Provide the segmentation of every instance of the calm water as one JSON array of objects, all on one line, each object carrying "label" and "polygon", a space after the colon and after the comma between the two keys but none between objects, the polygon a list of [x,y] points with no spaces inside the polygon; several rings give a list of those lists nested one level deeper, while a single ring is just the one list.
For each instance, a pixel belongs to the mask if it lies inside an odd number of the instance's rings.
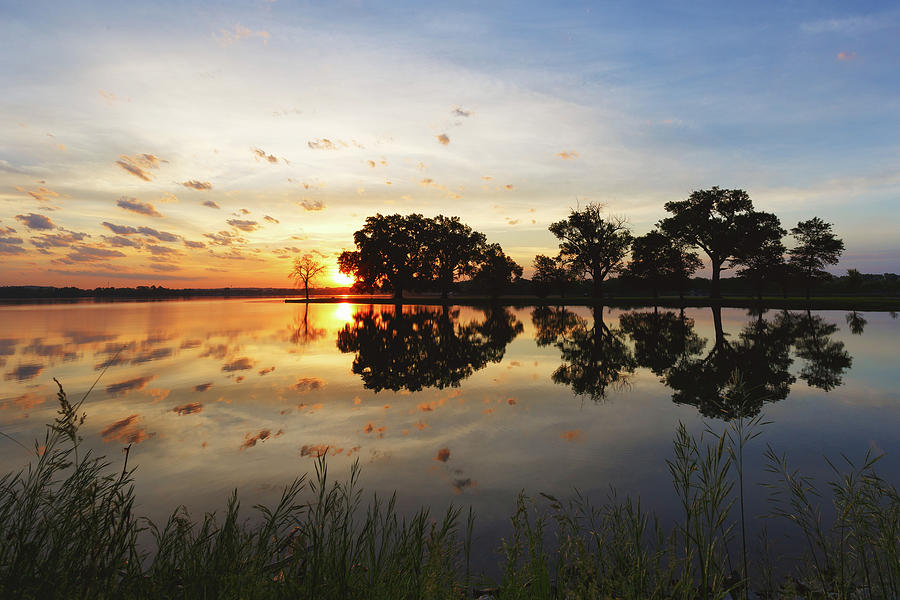
[{"label": "calm water", "polygon": [[[601,500],[614,484],[620,494],[638,494],[665,518],[674,516],[672,488],[665,463],[678,421],[699,432],[707,423],[720,429],[723,415],[763,411],[773,422],[753,447],[747,471],[754,482],[766,480],[761,457],[766,442],[787,455],[792,464],[813,475],[828,475],[823,455],[861,458],[868,448],[887,453],[880,472],[896,483],[900,478],[900,372],[900,322],[887,313],[802,312],[753,314],[737,309],[658,310],[524,309],[487,311],[469,308],[406,307],[401,315],[391,306],[285,304],[279,301],[205,300],[181,302],[0,306],[0,364],[3,376],[0,398],[0,429],[28,445],[55,416],[55,376],[73,398],[82,396],[105,366],[110,366],[85,404],[84,444],[119,461],[121,448],[132,442],[140,513],[160,519],[181,503],[195,513],[221,508],[228,493],[237,486],[246,505],[273,500],[284,484],[313,467],[312,459],[328,447],[330,471],[343,477],[351,460],[361,460],[365,488],[382,492],[397,490],[403,509],[425,504],[441,509],[451,503],[474,506],[483,540],[501,535],[520,489],[566,496],[575,486]],[[770,400],[740,408],[722,404],[733,367],[741,367],[746,382]],[[4,472],[22,466],[28,458],[21,448],[0,437],[0,467]],[[752,484],[748,491],[750,513],[761,512],[767,492]]]}]

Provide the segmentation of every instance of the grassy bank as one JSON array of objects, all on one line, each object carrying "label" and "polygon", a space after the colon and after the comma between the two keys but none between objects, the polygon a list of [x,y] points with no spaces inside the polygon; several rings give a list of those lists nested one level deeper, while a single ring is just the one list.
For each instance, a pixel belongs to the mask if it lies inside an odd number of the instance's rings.
[{"label": "grassy bank", "polygon": [[[762,302],[754,297],[728,297],[716,300],[708,297],[691,296],[681,299],[676,296],[653,297],[649,296],[609,296],[602,299],[595,299],[583,296],[567,297],[503,296],[496,298],[485,296],[460,295],[442,299],[436,295],[422,295],[406,294],[401,304],[436,305],[471,305],[476,306],[492,304],[511,306],[588,306],[601,305],[623,308],[655,306],[673,308],[714,306],[740,308],[757,308],[799,310],[900,311],[900,298],[868,296],[850,297],[837,296],[813,297],[808,300],[804,297],[763,297]],[[369,304],[398,304],[390,295],[345,295],[341,296],[311,296],[308,303],[334,303],[349,302]],[[287,298],[284,303],[307,303],[304,298]]]},{"label": "grassy bank", "polygon": [[[498,581],[488,582],[474,575],[481,570],[470,562],[476,517],[454,508],[436,516],[424,508],[405,519],[398,514],[394,498],[367,497],[358,485],[359,468],[354,464],[345,480],[332,481],[324,457],[318,460],[312,477],[301,476],[284,490],[276,506],[255,508],[249,519],[234,493],[221,514],[195,518],[178,508],[165,523],[152,523],[135,515],[134,471],[129,467],[127,450],[119,465],[80,450],[78,428],[84,417],[59,388],[60,415],[35,450],[30,466],[0,478],[0,598],[467,598],[487,586],[497,598],[722,598],[764,593],[767,597],[895,598],[900,590],[900,498],[895,488],[877,476],[872,456],[859,465],[834,465],[834,479],[821,489],[791,469],[786,459],[770,449],[765,452],[772,485],[771,517],[788,521],[805,542],[806,552],[789,574],[780,567],[777,547],[750,554],[744,535],[744,452],[761,450],[755,440],[765,425],[759,418],[732,421],[721,431],[691,437],[682,425],[674,434],[672,457],[667,462],[681,519],[672,525],[661,523],[635,499],[611,497],[598,506],[577,492],[567,501],[545,495],[540,507],[523,493],[515,502],[511,536],[497,541]],[[737,378],[729,401],[739,404],[752,401]],[[834,508],[835,520],[824,525],[820,509],[827,502]]]}]

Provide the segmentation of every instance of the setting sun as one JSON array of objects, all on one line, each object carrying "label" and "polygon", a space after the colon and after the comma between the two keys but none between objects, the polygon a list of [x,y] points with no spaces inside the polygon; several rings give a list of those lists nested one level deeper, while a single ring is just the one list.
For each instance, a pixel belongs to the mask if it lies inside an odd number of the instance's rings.
[{"label": "setting sun", "polygon": [[339,286],[348,286],[352,285],[356,281],[353,277],[344,274],[335,269],[331,274],[331,278],[334,283]]}]

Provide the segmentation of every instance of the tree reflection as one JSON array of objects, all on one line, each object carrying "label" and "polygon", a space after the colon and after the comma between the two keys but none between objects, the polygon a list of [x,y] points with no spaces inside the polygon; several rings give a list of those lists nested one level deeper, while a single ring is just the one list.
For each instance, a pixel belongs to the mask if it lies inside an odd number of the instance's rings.
[{"label": "tree reflection", "polygon": [[694,333],[694,320],[685,316],[683,308],[678,314],[673,311],[659,312],[656,307],[652,312],[641,312],[635,311],[622,314],[620,318],[621,329],[633,340],[635,357],[638,366],[645,367],[658,376],[662,376],[680,360],[701,352],[707,342]]},{"label": "tree reflection", "polygon": [[797,356],[807,361],[798,376],[809,384],[808,385],[828,391],[842,384],[843,373],[852,365],[852,358],[846,350],[843,342],[832,340],[830,336],[838,330],[837,326],[826,322],[819,316],[808,311],[798,317],[794,317]]},{"label": "tree reflection", "polygon": [[852,334],[857,335],[861,335],[864,331],[867,321],[862,315],[855,311],[850,311],[845,317],[849,328]]},{"label": "tree reflection", "polygon": [[313,323],[311,326],[308,313],[309,311],[309,305],[305,303],[302,315],[299,312],[294,315],[293,323],[289,326],[290,332],[290,342],[294,344],[304,346],[323,338],[327,332],[325,328],[316,328]]},{"label": "tree reflection", "polygon": [[483,319],[464,323],[459,323],[459,309],[435,309],[420,306],[408,308],[406,313],[400,305],[390,310],[360,310],[353,315],[353,321],[338,332],[337,347],[343,353],[356,353],[352,367],[353,373],[361,376],[366,387],[377,392],[383,390],[401,390],[418,391],[426,387],[442,388],[459,386],[460,382],[488,364],[502,360],[507,345],[523,330],[523,326],[509,309],[498,307],[483,310]]},{"label": "tree reflection", "polygon": [[594,401],[603,400],[610,386],[617,387],[627,384],[629,376],[633,373],[637,365],[634,355],[625,342],[625,333],[620,329],[609,329],[603,321],[603,306],[594,306],[592,310],[593,322],[589,324],[588,320],[563,308],[538,307],[532,312],[532,320],[537,330],[536,339],[539,346],[553,345],[559,349],[563,363],[551,375],[553,382],[567,385],[578,395],[588,395]]},{"label": "tree reflection", "polygon": [[[795,378],[789,371],[792,361],[790,350],[793,339],[793,328],[789,319],[780,316],[772,321],[765,320],[763,311],[741,331],[733,342],[726,339],[721,326],[721,307],[712,307],[716,335],[715,344],[704,358],[686,357],[678,362],[664,377],[666,384],[673,389],[673,402],[695,406],[704,416],[728,420],[739,417],[750,417],[758,414],[765,402],[779,401],[787,397]],[[739,372],[745,394],[734,394],[734,372]]]}]

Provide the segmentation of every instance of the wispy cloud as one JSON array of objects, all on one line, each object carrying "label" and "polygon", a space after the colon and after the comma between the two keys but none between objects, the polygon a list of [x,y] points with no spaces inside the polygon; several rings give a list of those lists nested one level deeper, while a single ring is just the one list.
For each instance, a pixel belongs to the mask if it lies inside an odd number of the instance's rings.
[{"label": "wispy cloud", "polygon": [[565,160],[573,160],[578,157],[578,153],[574,151],[563,151],[555,155]]},{"label": "wispy cloud", "polygon": [[265,214],[264,219],[265,221],[271,223],[275,224],[279,224],[280,222],[279,220],[275,218]]},{"label": "wispy cloud", "polygon": [[209,200],[207,200],[202,203],[203,207],[204,206],[216,209],[220,209],[221,208],[215,201]]},{"label": "wispy cloud", "polygon": [[115,164],[127,172],[145,181],[152,181],[152,176],[148,171],[151,169],[158,169],[160,163],[165,161],[152,154],[139,154],[133,156],[121,155]]},{"label": "wispy cloud", "polygon": [[68,261],[63,262],[73,261],[78,262],[94,262],[105,261],[114,258],[119,258],[127,256],[121,251],[91,246],[83,245],[76,248],[75,251],[67,255]]},{"label": "wispy cloud", "polygon": [[837,55],[837,59],[840,61],[851,61],[856,60],[857,56],[856,52],[841,51]]},{"label": "wispy cloud", "polygon": [[[60,196],[60,194],[48,188],[43,186],[30,190],[21,186],[16,186],[16,190],[23,193],[26,193],[37,201],[45,203],[50,202],[52,198],[56,198]],[[0,161],[1,163],[6,161]]]},{"label": "wispy cloud", "polygon": [[123,395],[143,389],[149,382],[155,379],[155,374],[131,379],[108,385],[106,388],[106,392],[111,395]]},{"label": "wispy cloud", "polygon": [[443,133],[435,137],[439,143],[446,146],[450,143],[450,138],[444,133]]},{"label": "wispy cloud", "polygon": [[453,109],[452,114],[458,117],[469,117],[472,115],[472,111],[463,109],[463,108],[458,106]]},{"label": "wispy cloud", "polygon": [[263,40],[266,45],[270,37],[270,32],[262,30],[255,31],[237,23],[232,29],[221,29],[216,37],[224,45],[230,45],[241,40],[253,37],[257,37]]},{"label": "wispy cloud", "polygon": [[117,421],[116,421],[101,430],[100,434],[104,442],[111,442],[115,441],[127,444],[134,444],[142,442],[156,434],[148,434],[146,429],[137,425],[140,420],[140,415],[134,414]]},{"label": "wispy cloud", "polygon": [[891,26],[891,19],[880,15],[860,15],[851,17],[823,19],[802,23],[800,27],[803,32],[811,34],[837,33],[838,34],[856,34],[869,32]]},{"label": "wispy cloud", "polygon": [[152,204],[139,201],[135,198],[127,197],[121,197],[116,203],[117,206],[125,210],[137,213],[142,215],[156,217],[162,217],[163,215],[157,211]]},{"label": "wispy cloud", "polygon": [[149,227],[144,226],[137,228],[137,232],[146,236],[152,237],[165,242],[174,242],[179,240],[180,236],[169,232],[161,231]]}]

